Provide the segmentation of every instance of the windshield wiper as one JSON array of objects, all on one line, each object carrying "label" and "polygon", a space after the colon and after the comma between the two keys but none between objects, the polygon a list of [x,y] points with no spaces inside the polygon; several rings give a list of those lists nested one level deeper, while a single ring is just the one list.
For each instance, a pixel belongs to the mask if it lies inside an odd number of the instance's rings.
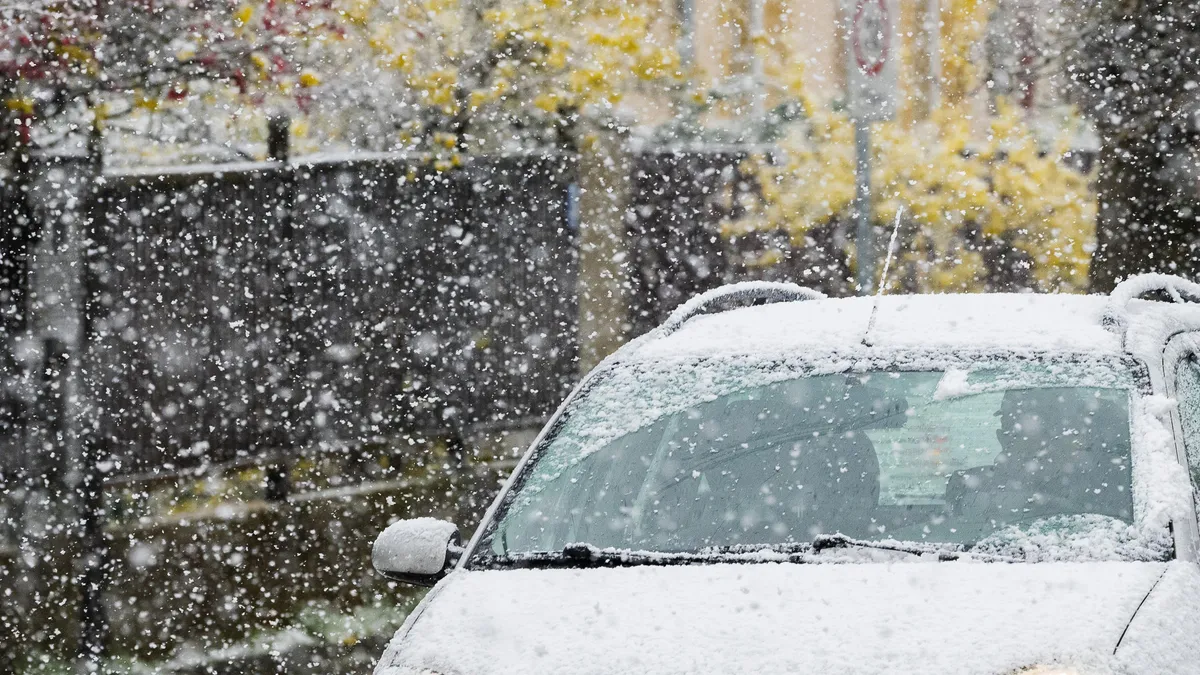
[{"label": "windshield wiper", "polygon": [[576,568],[658,566],[693,564],[710,561],[708,557],[700,554],[639,551],[619,549],[603,549],[587,543],[567,544],[560,552],[545,551],[537,552],[523,552],[484,557],[481,562],[492,567],[539,568]]},{"label": "windshield wiper", "polygon": [[839,548],[863,548],[901,552],[921,556],[932,554],[937,555],[937,559],[943,561],[952,561],[961,558],[960,552],[945,549],[936,546],[894,541],[874,541],[853,539],[842,534],[821,534],[814,538],[811,545],[811,550],[815,553],[825,550]]},{"label": "windshield wiper", "polygon": [[811,549],[814,553],[829,549],[840,548],[864,548],[902,552],[921,556],[935,554],[938,561],[952,561],[967,558],[980,561],[1017,563],[1022,561],[1014,557],[962,550],[956,547],[949,549],[942,545],[913,542],[860,540],[851,538],[841,534],[822,534],[814,538]]},{"label": "windshield wiper", "polygon": [[587,567],[605,567],[686,564],[696,562],[697,556],[685,553],[669,553],[607,548],[601,548],[585,543],[573,543],[565,546],[561,554],[563,559]]},{"label": "windshield wiper", "polygon": [[687,565],[713,563],[751,563],[768,561],[801,563],[810,561],[805,557],[813,551],[809,543],[762,546],[747,546],[743,545],[703,549],[693,552],[662,552],[607,548],[601,548],[583,542],[565,545],[561,552],[527,552],[483,557],[479,562],[488,567],[521,568],[584,568]]},{"label": "windshield wiper", "polygon": [[948,549],[932,544],[908,542],[857,540],[838,533],[817,536],[812,542],[757,545],[733,545],[707,548],[689,552],[662,552],[598,547],[588,543],[574,543],[566,545],[561,551],[520,552],[483,556],[477,559],[480,566],[487,568],[526,568],[571,569],[604,568],[647,566],[668,566],[723,563],[740,563],[745,564],[765,562],[808,563],[818,562],[815,555],[827,549],[861,548],[901,552],[921,556],[933,554],[940,561],[951,561],[963,558],[1004,562],[1018,562],[1013,558]]}]

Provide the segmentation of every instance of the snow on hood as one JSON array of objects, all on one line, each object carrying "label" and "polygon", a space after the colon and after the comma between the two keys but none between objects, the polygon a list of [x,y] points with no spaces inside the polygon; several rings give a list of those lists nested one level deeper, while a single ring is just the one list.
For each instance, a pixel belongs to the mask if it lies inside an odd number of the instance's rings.
[{"label": "snow on hood", "polygon": [[[1161,662],[1148,672],[1127,661],[1118,669],[1111,656],[1140,604],[1170,566],[1187,592],[1175,594],[1187,602],[1160,602],[1163,612],[1181,611],[1188,620],[1174,622],[1175,632],[1196,630],[1200,593],[1195,565],[1180,563],[1022,563],[922,562],[882,564],[768,564],[566,570],[457,571],[445,580],[398,634],[376,671],[377,675],[414,675],[423,671],[451,675],[603,675],[633,673],[650,675],[799,673],[962,674],[999,675],[1037,664],[1060,663],[1099,673],[1171,672]],[[1163,652],[1153,620],[1146,620],[1129,652],[1142,658]],[[1196,672],[1195,658],[1175,659],[1175,672]]]}]

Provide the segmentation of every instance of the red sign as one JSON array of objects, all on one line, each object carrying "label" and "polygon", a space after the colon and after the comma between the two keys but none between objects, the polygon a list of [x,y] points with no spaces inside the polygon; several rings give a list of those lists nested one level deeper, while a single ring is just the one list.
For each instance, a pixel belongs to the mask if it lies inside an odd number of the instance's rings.
[{"label": "red sign", "polygon": [[858,0],[851,28],[852,49],[858,69],[865,75],[871,77],[879,75],[883,70],[889,57],[891,36],[889,10],[885,0]]}]

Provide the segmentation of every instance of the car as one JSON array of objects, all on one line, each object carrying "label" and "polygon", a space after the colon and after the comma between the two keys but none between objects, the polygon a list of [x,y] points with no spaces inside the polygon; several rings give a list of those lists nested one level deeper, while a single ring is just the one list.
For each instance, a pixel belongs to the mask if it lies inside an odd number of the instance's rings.
[{"label": "car", "polygon": [[376,675],[576,675],[734,673],[906,674],[1123,674],[1200,673],[1190,641],[1200,636],[1200,536],[1193,488],[1200,468],[1200,285],[1166,274],[1126,279],[1108,296],[1014,294],[881,296],[834,299],[789,283],[748,282],[720,288],[686,302],[658,328],[624,346],[582,379],[533,444],[464,547],[453,524],[428,518],[396,521],[379,536],[373,551],[373,566],[390,579],[434,586],[395,635],[375,670]]}]

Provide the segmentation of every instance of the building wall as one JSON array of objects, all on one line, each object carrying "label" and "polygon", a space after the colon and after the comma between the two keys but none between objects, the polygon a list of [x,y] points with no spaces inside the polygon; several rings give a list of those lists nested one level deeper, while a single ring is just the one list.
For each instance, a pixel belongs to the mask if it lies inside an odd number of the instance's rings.
[{"label": "building wall", "polygon": [[752,44],[755,2],[760,3],[763,40],[766,51],[788,56],[802,67],[815,96],[826,98],[839,94],[844,81],[840,71],[842,52],[837,23],[837,0],[695,0],[694,54],[701,79],[710,84],[732,76],[749,75],[753,70]]}]

